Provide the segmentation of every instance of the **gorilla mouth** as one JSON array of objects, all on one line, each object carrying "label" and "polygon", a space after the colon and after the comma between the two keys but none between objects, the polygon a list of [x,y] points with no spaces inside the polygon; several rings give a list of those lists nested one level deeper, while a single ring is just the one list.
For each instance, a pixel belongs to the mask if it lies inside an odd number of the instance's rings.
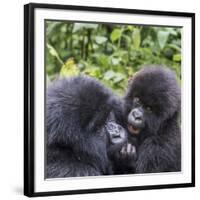
[{"label": "gorilla mouth", "polygon": [[129,124],[128,127],[128,129],[130,133],[138,135],[140,133],[141,129],[140,128],[134,127],[134,126]]}]

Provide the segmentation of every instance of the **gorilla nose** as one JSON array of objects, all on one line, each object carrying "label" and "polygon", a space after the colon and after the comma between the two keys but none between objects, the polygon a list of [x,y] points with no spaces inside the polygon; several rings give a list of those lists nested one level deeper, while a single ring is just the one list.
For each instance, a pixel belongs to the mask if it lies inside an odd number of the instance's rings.
[{"label": "gorilla nose", "polygon": [[142,120],[143,114],[139,109],[134,109],[136,110],[133,110],[132,114],[136,121],[137,120]]}]

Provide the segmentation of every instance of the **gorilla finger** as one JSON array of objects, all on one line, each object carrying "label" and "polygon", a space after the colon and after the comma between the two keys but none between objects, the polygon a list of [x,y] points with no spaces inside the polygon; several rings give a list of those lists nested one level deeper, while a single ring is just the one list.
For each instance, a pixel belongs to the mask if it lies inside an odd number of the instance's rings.
[{"label": "gorilla finger", "polygon": [[131,153],[132,149],[132,146],[129,142],[127,145],[127,153]]},{"label": "gorilla finger", "polygon": [[123,146],[120,152],[121,154],[126,155],[127,153],[126,149],[126,145],[124,146]]},{"label": "gorilla finger", "polygon": [[137,153],[136,152],[136,148],[133,144],[131,150],[132,155],[133,154]]}]

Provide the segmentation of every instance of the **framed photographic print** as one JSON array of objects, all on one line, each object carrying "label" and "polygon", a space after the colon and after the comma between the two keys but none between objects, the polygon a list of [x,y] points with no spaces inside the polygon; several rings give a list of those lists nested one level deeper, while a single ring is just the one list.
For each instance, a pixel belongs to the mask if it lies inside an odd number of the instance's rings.
[{"label": "framed photographic print", "polygon": [[117,8],[91,7],[65,5],[35,4],[31,3],[24,6],[24,194],[31,197],[38,196],[75,194],[169,188],[188,187],[195,186],[195,84],[195,13],[190,13],[125,9]]}]

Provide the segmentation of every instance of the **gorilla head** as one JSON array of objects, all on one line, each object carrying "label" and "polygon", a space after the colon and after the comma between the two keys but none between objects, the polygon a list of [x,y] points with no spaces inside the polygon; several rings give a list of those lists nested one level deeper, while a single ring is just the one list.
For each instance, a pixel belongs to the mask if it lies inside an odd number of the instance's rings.
[{"label": "gorilla head", "polygon": [[117,100],[111,92],[97,81],[95,79],[85,76],[79,76],[77,77],[58,80],[49,87],[47,92],[46,115],[47,145],[47,178],[60,177],[67,177],[97,175],[108,174],[112,173],[109,159],[107,154],[107,150],[112,143],[119,143],[124,142],[126,135],[118,133],[113,138],[112,132],[113,128],[107,129],[105,127],[111,112],[113,110]]},{"label": "gorilla head", "polygon": [[143,137],[147,134],[156,134],[159,129],[167,120],[172,118],[173,116],[177,114],[180,108],[180,89],[177,83],[176,77],[174,73],[170,70],[163,67],[155,66],[146,67],[135,75],[130,81],[128,91],[125,97],[125,115],[127,118],[127,125],[129,132],[139,138],[142,132]]}]

